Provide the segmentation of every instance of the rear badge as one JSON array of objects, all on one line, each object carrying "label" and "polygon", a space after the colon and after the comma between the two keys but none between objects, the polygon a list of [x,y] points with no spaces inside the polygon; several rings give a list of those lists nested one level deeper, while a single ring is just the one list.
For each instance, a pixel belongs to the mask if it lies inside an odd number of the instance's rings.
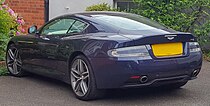
[{"label": "rear badge", "polygon": [[165,35],[165,37],[169,40],[173,40],[177,35]]}]

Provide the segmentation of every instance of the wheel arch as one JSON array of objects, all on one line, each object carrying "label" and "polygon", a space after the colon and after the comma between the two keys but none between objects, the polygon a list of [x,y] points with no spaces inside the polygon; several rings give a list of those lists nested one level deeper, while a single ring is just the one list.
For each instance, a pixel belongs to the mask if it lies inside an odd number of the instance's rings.
[{"label": "wheel arch", "polygon": [[87,57],[83,52],[79,51],[76,51],[74,52],[69,56],[68,63],[70,65],[75,57],[79,55],[83,55],[84,56],[87,58]]},{"label": "wheel arch", "polygon": [[9,45],[14,44],[16,43],[13,41],[9,41],[7,45],[7,50],[9,46]]}]

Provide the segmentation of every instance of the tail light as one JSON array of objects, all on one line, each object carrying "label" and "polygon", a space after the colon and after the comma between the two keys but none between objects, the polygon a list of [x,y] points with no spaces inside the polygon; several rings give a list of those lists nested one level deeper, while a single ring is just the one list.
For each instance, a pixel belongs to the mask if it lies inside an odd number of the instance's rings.
[{"label": "tail light", "polygon": [[151,58],[147,49],[146,46],[142,45],[144,46],[138,46],[128,47],[113,49],[108,51],[108,55],[111,57],[117,57],[121,58],[126,57],[136,57],[144,59],[151,59]]},{"label": "tail light", "polygon": [[190,53],[199,52],[201,51],[201,49],[198,42],[189,42]]}]

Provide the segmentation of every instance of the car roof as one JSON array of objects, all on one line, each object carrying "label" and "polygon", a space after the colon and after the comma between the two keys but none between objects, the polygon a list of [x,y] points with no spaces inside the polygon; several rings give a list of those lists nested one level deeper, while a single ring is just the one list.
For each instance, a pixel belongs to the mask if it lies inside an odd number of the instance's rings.
[{"label": "car roof", "polygon": [[123,15],[127,15],[131,13],[118,12],[112,11],[90,11],[88,12],[74,13],[74,15],[81,15],[88,16],[101,14],[108,15],[120,15],[118,16]]},{"label": "car roof", "polygon": [[86,12],[72,13],[67,14],[57,17],[58,18],[65,17],[74,16],[79,18],[92,17],[94,15],[103,15],[118,16],[122,16],[135,15],[135,14],[121,12],[109,11],[88,11]]},{"label": "car roof", "polygon": [[[67,14],[56,18],[69,17],[75,17],[83,20],[84,21],[88,22],[92,24],[94,26],[98,29],[104,29],[104,31],[110,31],[120,33],[126,33],[129,31],[124,29],[122,31],[121,27],[118,27],[117,25],[117,27],[110,24],[109,23],[98,20],[96,19],[97,15],[112,16],[116,16],[130,19],[138,21],[149,26],[155,27],[156,28],[165,30],[170,31],[175,31],[171,29],[167,29],[169,28],[163,26],[158,23],[147,18],[142,16],[130,13],[121,12],[109,11],[89,11],[91,12],[87,11],[89,12],[81,12],[79,13]],[[132,31],[132,33],[136,32],[134,30],[130,30],[130,34]],[[105,28],[106,26],[106,30]],[[94,22],[94,25],[93,24]]]}]

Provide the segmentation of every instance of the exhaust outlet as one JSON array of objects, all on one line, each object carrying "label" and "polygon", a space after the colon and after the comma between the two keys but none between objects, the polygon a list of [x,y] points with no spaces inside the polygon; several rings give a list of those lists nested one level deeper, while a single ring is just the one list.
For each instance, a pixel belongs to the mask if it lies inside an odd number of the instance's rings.
[{"label": "exhaust outlet", "polygon": [[141,84],[142,83],[146,83],[148,81],[148,77],[146,76],[142,76],[140,79]]},{"label": "exhaust outlet", "polygon": [[199,74],[199,70],[194,70],[192,74],[193,77],[195,77]]}]

